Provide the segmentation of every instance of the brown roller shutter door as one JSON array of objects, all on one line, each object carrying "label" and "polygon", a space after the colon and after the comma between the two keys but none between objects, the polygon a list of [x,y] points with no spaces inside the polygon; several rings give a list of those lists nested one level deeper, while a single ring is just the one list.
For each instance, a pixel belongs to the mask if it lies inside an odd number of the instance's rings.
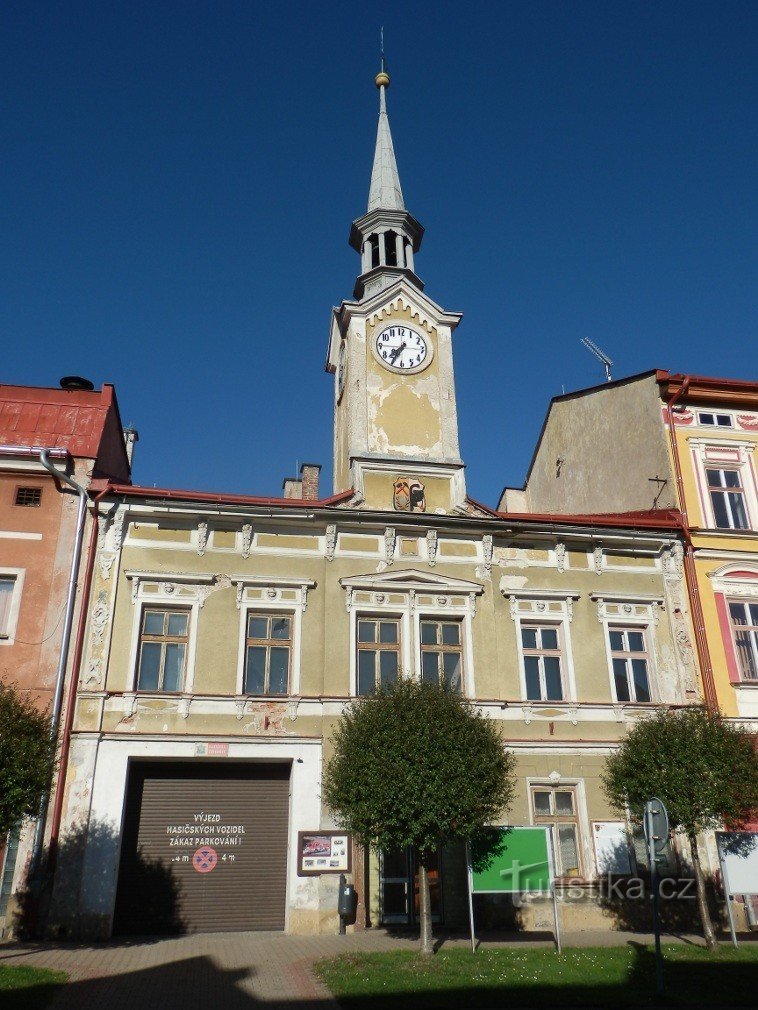
[{"label": "brown roller shutter door", "polygon": [[121,934],[148,934],[202,931],[277,930],[284,929],[289,806],[289,765],[198,762],[135,764],[130,769],[114,930]]}]

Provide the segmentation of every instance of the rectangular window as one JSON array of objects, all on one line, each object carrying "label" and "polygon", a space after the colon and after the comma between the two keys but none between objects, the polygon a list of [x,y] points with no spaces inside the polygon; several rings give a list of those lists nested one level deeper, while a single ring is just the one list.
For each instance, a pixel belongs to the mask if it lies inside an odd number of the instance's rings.
[{"label": "rectangular window", "polygon": [[534,825],[547,825],[553,828],[556,853],[556,876],[561,877],[581,877],[581,866],[578,819],[576,811],[576,798],[574,789],[566,787],[554,787],[540,786],[532,787],[531,794],[533,821]]},{"label": "rectangular window", "polygon": [[429,683],[444,684],[458,693],[462,693],[462,630],[460,622],[423,619],[420,624],[422,680]]},{"label": "rectangular window", "polygon": [[716,527],[722,529],[749,529],[749,524],[740,469],[725,469],[707,468],[706,472],[708,485]]},{"label": "rectangular window", "polygon": [[249,613],[247,620],[245,671],[244,689],[245,693],[259,695],[284,695],[288,694],[291,655],[292,651],[292,615],[279,614]]},{"label": "rectangular window", "polygon": [[527,699],[538,701],[558,701],[563,699],[562,670],[563,654],[560,625],[524,624],[521,628],[521,636]]},{"label": "rectangular window", "polygon": [[651,699],[649,681],[649,657],[647,652],[644,628],[609,627],[609,635],[615,694],[617,701],[624,702],[632,701],[648,703]]},{"label": "rectangular window", "polygon": [[14,503],[16,506],[29,507],[39,507],[41,503],[41,488],[37,487],[17,487]]},{"label": "rectangular window", "polygon": [[710,412],[698,412],[698,423],[702,426],[711,426],[725,428],[732,428],[733,424],[731,415],[727,414],[714,413]]},{"label": "rectangular window", "polygon": [[15,576],[0,575],[0,638],[5,638],[9,637],[10,631],[10,624],[11,606],[16,585],[16,580]]},{"label": "rectangular window", "polygon": [[187,611],[170,610],[147,607],[143,610],[139,650],[137,682],[137,689],[143,691],[178,692],[182,689],[188,644],[189,615]]},{"label": "rectangular window", "polygon": [[733,638],[741,676],[746,681],[758,681],[758,602],[729,601],[729,609]]},{"label": "rectangular window", "polygon": [[400,665],[400,619],[384,618],[380,619],[361,617],[357,623],[357,691],[359,695],[368,695],[397,681]]}]

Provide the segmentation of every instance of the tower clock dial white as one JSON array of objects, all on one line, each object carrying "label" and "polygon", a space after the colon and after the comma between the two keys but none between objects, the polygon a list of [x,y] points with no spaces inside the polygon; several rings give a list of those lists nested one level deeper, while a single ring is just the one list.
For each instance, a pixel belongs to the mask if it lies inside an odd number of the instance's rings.
[{"label": "tower clock dial white", "polygon": [[402,324],[395,324],[386,327],[377,334],[374,344],[375,355],[383,366],[392,371],[400,373],[411,373],[423,370],[432,359],[432,346],[425,336],[414,329]]}]

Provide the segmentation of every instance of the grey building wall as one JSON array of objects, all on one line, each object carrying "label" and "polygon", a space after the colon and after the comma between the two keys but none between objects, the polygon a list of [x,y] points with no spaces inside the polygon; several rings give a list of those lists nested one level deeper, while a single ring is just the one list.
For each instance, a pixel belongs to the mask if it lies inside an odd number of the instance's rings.
[{"label": "grey building wall", "polygon": [[[552,401],[545,425],[526,484],[528,506],[531,512],[569,513],[577,514],[618,512],[675,507],[675,489],[658,387],[653,373]],[[660,485],[651,480],[655,475],[668,481],[655,502]]]}]

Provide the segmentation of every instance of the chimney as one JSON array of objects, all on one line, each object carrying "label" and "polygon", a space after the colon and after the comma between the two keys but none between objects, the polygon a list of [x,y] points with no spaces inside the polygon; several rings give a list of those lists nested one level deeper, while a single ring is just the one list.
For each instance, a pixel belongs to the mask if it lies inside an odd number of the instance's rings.
[{"label": "chimney", "polygon": [[132,428],[124,428],[123,431],[126,453],[130,469],[131,470],[135,444],[139,441],[139,436],[137,430]]},{"label": "chimney", "polygon": [[317,464],[302,463],[300,471],[300,478],[302,486],[301,498],[308,500],[318,500],[319,496],[319,478],[321,465]]},{"label": "chimney", "polygon": [[283,485],[283,498],[288,499],[301,499],[304,497],[303,492],[303,483],[301,479],[292,477],[284,478]]}]

